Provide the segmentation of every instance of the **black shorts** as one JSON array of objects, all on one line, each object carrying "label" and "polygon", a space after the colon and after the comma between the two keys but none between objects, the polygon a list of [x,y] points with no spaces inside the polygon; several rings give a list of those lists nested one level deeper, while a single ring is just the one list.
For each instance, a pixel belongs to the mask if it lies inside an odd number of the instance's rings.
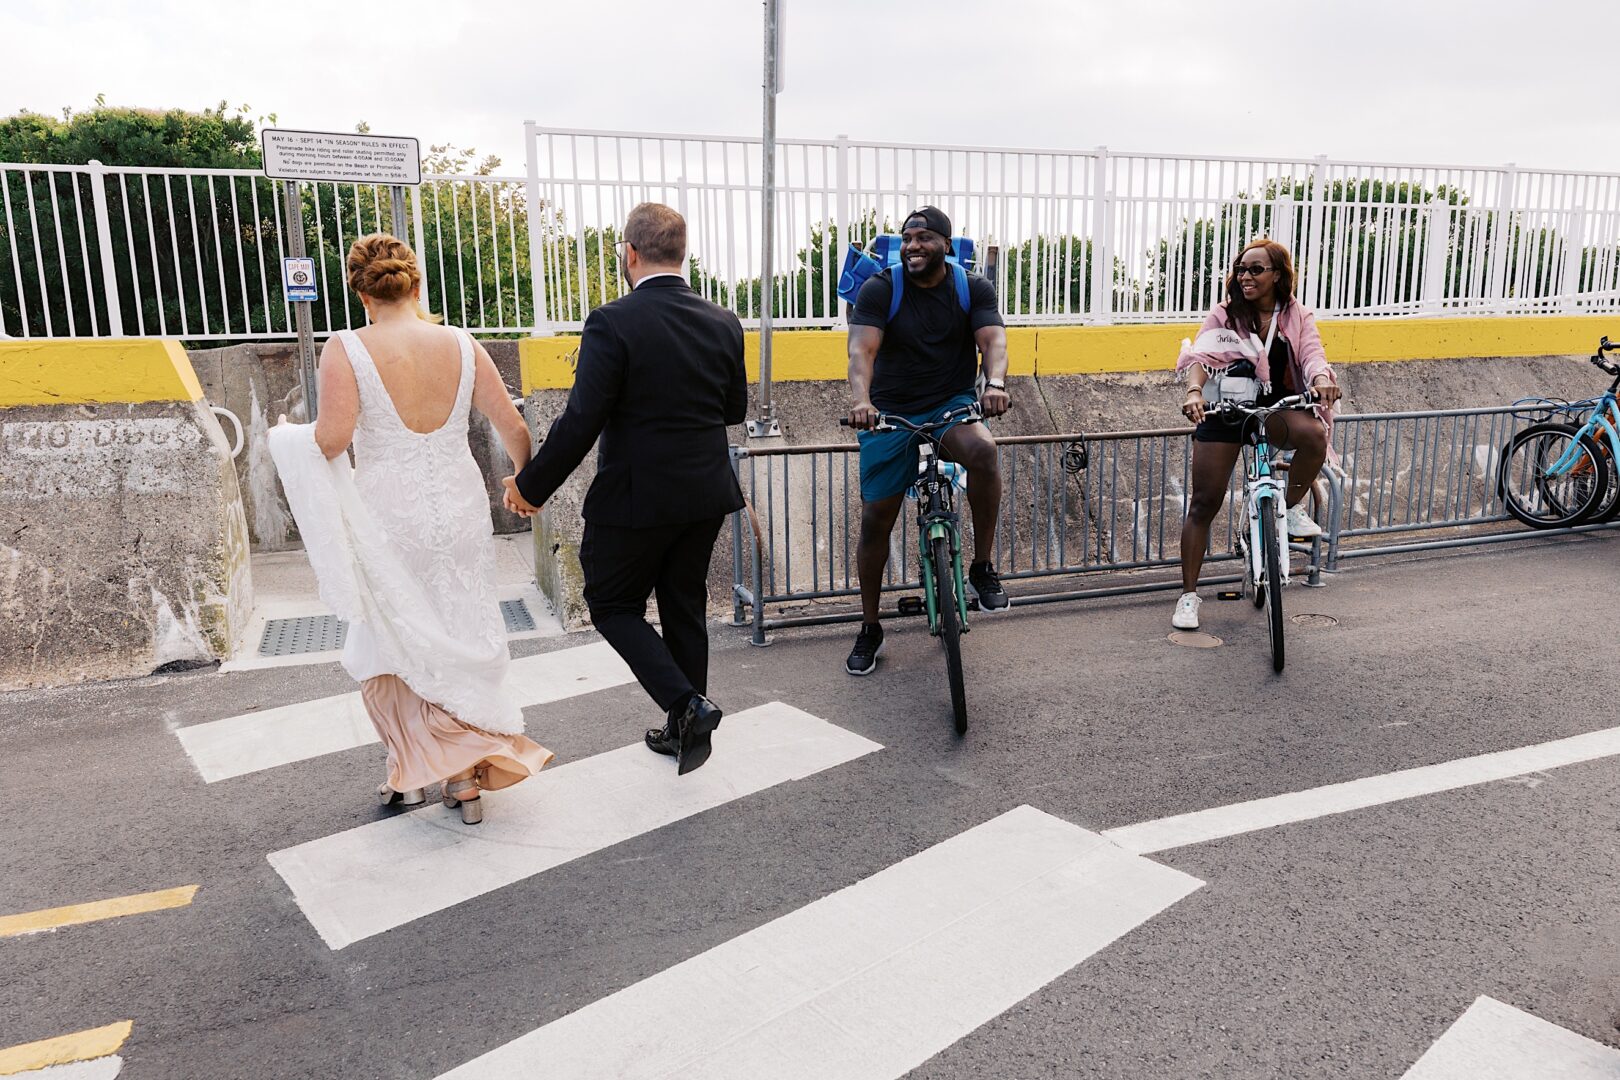
[{"label": "black shorts", "polygon": [[[1198,424],[1193,433],[1194,441],[1233,444],[1241,444],[1252,441],[1244,438],[1245,425],[1254,423],[1253,417],[1244,417],[1232,421],[1207,417]],[[1270,394],[1264,394],[1256,401],[1257,405],[1268,406],[1289,395],[1285,392],[1275,392]],[[1284,446],[1277,446],[1276,449],[1289,449]]]}]

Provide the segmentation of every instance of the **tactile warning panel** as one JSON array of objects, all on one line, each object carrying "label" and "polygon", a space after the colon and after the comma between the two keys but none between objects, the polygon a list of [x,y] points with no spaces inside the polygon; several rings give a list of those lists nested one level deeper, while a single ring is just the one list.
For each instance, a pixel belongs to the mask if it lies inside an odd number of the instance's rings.
[{"label": "tactile warning panel", "polygon": [[[337,650],[343,647],[346,635],[346,624],[334,615],[324,615],[270,620],[266,622],[258,652],[260,657],[280,657]],[[536,627],[533,617],[522,598],[500,602],[499,606],[506,634],[535,631]]]},{"label": "tactile warning panel", "polygon": [[276,657],[335,650],[343,646],[346,635],[346,624],[334,615],[321,615],[267,621],[259,648],[259,656]]},{"label": "tactile warning panel", "polygon": [[500,601],[500,608],[504,621],[506,633],[511,634],[536,630],[536,625],[523,599]]}]

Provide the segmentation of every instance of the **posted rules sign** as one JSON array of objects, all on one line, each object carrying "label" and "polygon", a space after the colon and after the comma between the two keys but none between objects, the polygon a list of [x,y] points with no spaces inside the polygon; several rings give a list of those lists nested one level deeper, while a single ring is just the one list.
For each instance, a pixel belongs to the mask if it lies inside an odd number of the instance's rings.
[{"label": "posted rules sign", "polygon": [[413,186],[421,183],[419,146],[417,138],[276,129],[265,129],[261,132],[264,174],[270,178],[277,179]]}]

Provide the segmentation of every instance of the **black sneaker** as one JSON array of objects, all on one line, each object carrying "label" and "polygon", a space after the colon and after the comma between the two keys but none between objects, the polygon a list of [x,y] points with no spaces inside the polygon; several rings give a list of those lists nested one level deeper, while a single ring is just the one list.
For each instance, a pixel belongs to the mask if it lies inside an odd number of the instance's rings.
[{"label": "black sneaker", "polygon": [[850,675],[863,676],[871,674],[876,669],[877,659],[883,648],[883,631],[880,623],[863,623],[854,646],[846,662],[846,670]]},{"label": "black sneaker", "polygon": [[974,563],[970,567],[968,577],[969,583],[977,596],[980,610],[992,612],[1004,610],[1010,606],[1009,598],[1000,581],[999,576],[991,563],[987,561]]}]

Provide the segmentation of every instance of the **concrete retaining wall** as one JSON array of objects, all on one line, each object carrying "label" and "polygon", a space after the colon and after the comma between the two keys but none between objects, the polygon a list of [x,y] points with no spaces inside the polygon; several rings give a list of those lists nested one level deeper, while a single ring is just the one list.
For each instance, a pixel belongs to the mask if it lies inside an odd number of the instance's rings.
[{"label": "concrete retaining wall", "polygon": [[[273,551],[299,547],[297,531],[277,479],[265,437],[282,412],[300,423],[306,418],[294,344],[247,344],[190,352],[190,358],[209,403],[229,408],[243,423],[247,443],[236,461],[253,550]],[[474,409],[469,428],[469,443],[483,471],[497,533],[525,531],[529,523],[505,510],[500,501],[499,478],[510,473],[510,462],[491,426]],[[519,391],[517,341],[487,341],[483,342],[515,397]]]},{"label": "concrete retaining wall", "polygon": [[[1345,412],[1409,411],[1501,405],[1532,394],[1576,399],[1601,392],[1607,379],[1584,361],[1603,334],[1620,339],[1620,318],[1578,316],[1502,319],[1348,320],[1322,323],[1324,341],[1346,393]],[[1045,434],[1181,427],[1182,389],[1172,370],[1181,339],[1196,332],[1196,326],[1014,328],[1008,332],[1015,409],[992,427],[997,435]],[[844,377],[846,336],[836,331],[781,332],[774,338],[775,400],[786,445],[845,444],[854,440],[837,422],[848,406]],[[554,498],[536,533],[536,578],[571,627],[588,620],[579,593],[579,507],[595,469],[590,458]],[[540,435],[563,407],[577,357],[578,337],[526,339],[519,345],[531,427]],[[710,578],[711,612],[720,616],[732,610],[733,536],[728,525],[717,545]],[[795,538],[809,536],[809,476],[798,470],[789,474]],[[795,581],[808,578],[808,548],[787,551],[784,514],[774,525],[779,572],[792,560]],[[757,334],[748,335],[751,396],[757,393]],[[1573,351],[1525,356],[1536,345]],[[740,427],[731,432],[734,445],[746,439]]]},{"label": "concrete retaining wall", "polygon": [[173,343],[154,341],[68,341],[45,343],[0,342],[0,690],[147,674],[166,664],[209,661],[227,657],[252,608],[247,525],[227,441],[182,351]]}]

